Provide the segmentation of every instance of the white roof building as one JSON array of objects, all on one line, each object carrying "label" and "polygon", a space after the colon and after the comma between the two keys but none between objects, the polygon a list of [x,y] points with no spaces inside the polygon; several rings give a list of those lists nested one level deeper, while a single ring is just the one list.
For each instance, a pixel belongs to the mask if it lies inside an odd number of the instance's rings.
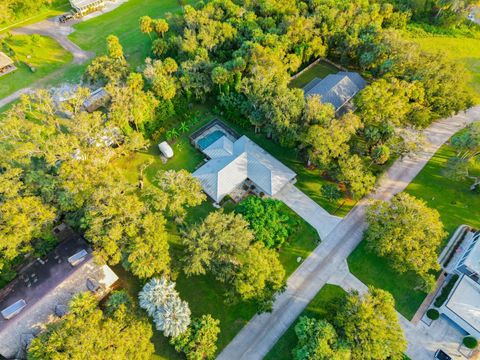
[{"label": "white roof building", "polygon": [[238,186],[242,184],[246,179],[250,179],[254,184],[266,194],[273,196],[296,177],[296,173],[284,165],[263,149],[245,136],[242,137],[233,142],[224,135],[202,151],[211,159],[207,163],[195,171],[192,175],[200,180],[204,190],[214,201],[218,202]]},{"label": "white roof building", "polygon": [[442,308],[442,313],[453,321],[471,335],[478,339],[480,338],[480,286],[473,280],[467,276],[463,275],[457,283],[450,295],[446,303]]}]

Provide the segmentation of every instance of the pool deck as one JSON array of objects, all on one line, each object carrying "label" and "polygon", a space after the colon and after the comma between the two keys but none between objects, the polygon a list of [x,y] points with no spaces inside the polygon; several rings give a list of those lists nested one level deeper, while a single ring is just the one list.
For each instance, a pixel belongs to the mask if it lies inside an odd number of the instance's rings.
[{"label": "pool deck", "polygon": [[218,119],[214,119],[206,124],[196,131],[190,135],[190,141],[193,146],[201,151],[203,149],[198,145],[198,141],[216,131],[221,131],[233,142],[239,138],[241,138],[239,134],[222,121]]}]

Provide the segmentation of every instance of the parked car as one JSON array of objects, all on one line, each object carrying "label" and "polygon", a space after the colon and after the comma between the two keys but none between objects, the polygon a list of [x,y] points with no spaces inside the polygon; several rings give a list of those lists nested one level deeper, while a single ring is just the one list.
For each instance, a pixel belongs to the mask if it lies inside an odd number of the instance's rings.
[{"label": "parked car", "polygon": [[447,353],[440,349],[439,349],[435,352],[434,359],[443,360],[452,360],[452,357],[447,354]]},{"label": "parked car", "polygon": [[71,14],[69,13],[67,14],[62,15],[59,17],[59,21],[62,23],[64,23],[74,18],[75,17]]}]

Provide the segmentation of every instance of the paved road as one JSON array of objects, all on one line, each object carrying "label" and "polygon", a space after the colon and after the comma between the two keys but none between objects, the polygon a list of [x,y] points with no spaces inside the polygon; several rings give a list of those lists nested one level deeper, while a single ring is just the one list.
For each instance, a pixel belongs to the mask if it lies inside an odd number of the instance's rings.
[{"label": "paved road", "polygon": [[379,182],[377,189],[370,197],[359,202],[355,208],[342,220],[324,240],[288,279],[286,291],[278,296],[271,313],[256,315],[218,356],[219,360],[259,360],[263,358],[303,310],[325,283],[337,273],[349,255],[362,239],[362,234],[365,227],[365,210],[370,198],[387,200],[397,193],[403,191],[421,170],[442,144],[448,140],[451,136],[471,122],[480,120],[480,105],[464,113],[436,122],[424,131],[427,142],[422,152],[414,157],[396,161]]},{"label": "paved road", "polygon": [[299,189],[292,184],[287,184],[280,192],[275,195],[275,197],[283,202],[316,229],[320,236],[320,239],[325,239],[327,236],[342,219],[343,218],[331,215],[325,210]]}]

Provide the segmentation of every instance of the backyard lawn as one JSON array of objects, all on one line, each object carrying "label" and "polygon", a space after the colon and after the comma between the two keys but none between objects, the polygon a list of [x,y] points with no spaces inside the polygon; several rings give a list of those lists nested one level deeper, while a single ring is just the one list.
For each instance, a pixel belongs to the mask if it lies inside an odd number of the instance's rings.
[{"label": "backyard lawn", "polygon": [[[469,191],[469,181],[453,181],[442,176],[442,172],[448,159],[454,155],[453,149],[448,145],[444,145],[440,149],[419,174],[406,189],[408,193],[424,200],[430,207],[438,210],[447,231],[451,235],[460,224],[467,224],[475,228],[480,228],[480,218],[477,213],[480,206],[480,194]],[[363,241],[348,258],[349,269],[353,274],[366,284],[371,285],[390,291],[395,298],[397,310],[410,320],[413,316],[427,294],[414,289],[420,280],[412,273],[398,274],[388,265],[388,261],[368,252]],[[448,242],[449,236],[447,236],[442,247]]]},{"label": "backyard lawn", "polygon": [[[339,301],[345,296],[346,292],[340,287],[335,285],[327,284],[322,287],[322,288],[316,295],[301,314],[300,316],[306,316],[325,319],[331,321],[336,312]],[[265,360],[288,360],[293,359],[292,350],[297,345],[297,337],[294,330],[297,321],[295,321],[287,330],[277,342],[264,359]]]},{"label": "backyard lawn", "polygon": [[[253,304],[244,302],[233,305],[225,305],[223,295],[225,286],[210,276],[196,276],[188,278],[180,271],[177,280],[177,289],[180,293],[181,297],[189,303],[193,316],[198,316],[208,313],[220,320],[221,332],[218,343],[219,350],[226,346],[240,330],[256,313],[256,309]],[[142,163],[149,160],[151,164],[145,171],[147,181],[152,179],[158,170],[185,169],[192,171],[202,162],[204,156],[189,143],[188,135],[213,118],[212,114],[204,114],[196,124],[190,127],[189,131],[180,135],[173,144],[174,157],[165,164],[161,161],[159,152],[154,143],[148,151],[136,153],[132,156],[119,159],[116,165],[122,170],[129,181],[136,182],[138,178],[138,170]],[[288,242],[279,252],[280,259],[288,276],[298,267],[297,257],[306,258],[319,242],[319,238],[317,232],[284,204],[283,209],[296,224],[295,233],[291,235]],[[180,227],[170,221],[168,225],[170,249],[173,262],[176,266],[183,253],[180,236]],[[160,333],[156,332],[153,339],[156,346],[156,359],[174,359],[181,358],[168,343]],[[191,209],[186,219],[187,224],[198,223],[211,211],[216,210],[208,199],[201,205]],[[115,268],[121,279],[121,286],[127,288],[135,298],[141,286],[141,281],[124,271],[119,267]],[[232,204],[228,204],[225,211],[231,211],[236,207]],[[164,128],[168,129],[167,123]]]},{"label": "backyard lawn", "polygon": [[339,69],[332,65],[324,61],[320,61],[311,68],[306,71],[299,76],[295,79],[291,81],[290,86],[293,87],[302,88],[312,80],[315,78],[323,78],[330,74],[338,73]]},{"label": "backyard lawn", "polygon": [[480,102],[480,38],[470,38],[438,36],[430,36],[428,37],[421,37],[413,38],[412,40],[419,44],[421,48],[430,52],[440,52],[444,56],[453,60],[463,63],[469,72],[471,77],[470,82],[472,88],[475,94],[477,94],[477,102]]},{"label": "backyard lawn", "polygon": [[[0,77],[0,99],[24,87],[29,86],[34,82],[52,73],[72,60],[72,55],[61,47],[58,43],[51,38],[37,35],[15,35],[4,40],[8,46],[15,52],[15,56],[11,56],[18,70]],[[29,64],[36,69],[34,73],[25,63]]]}]

